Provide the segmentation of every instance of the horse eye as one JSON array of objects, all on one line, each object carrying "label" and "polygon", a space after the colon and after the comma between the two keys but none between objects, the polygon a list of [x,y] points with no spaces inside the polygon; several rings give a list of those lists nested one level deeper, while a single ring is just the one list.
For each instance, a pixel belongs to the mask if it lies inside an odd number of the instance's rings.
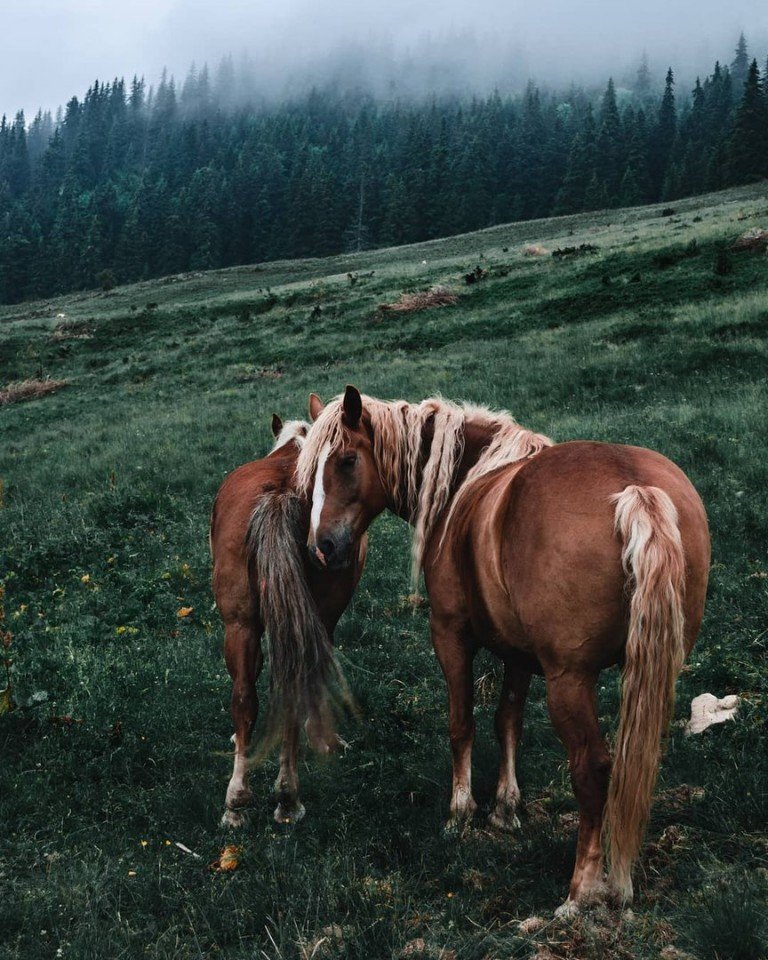
[{"label": "horse eye", "polygon": [[357,460],[357,453],[353,453],[344,456],[341,458],[340,463],[341,468],[347,470],[351,469],[356,464]]}]

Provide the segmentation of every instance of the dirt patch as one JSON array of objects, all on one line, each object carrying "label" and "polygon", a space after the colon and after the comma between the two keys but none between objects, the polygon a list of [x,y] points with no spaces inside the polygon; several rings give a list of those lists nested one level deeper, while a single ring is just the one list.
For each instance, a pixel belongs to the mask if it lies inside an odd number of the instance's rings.
[{"label": "dirt patch", "polygon": [[282,379],[285,374],[284,368],[279,367],[264,367],[258,368],[240,369],[235,372],[234,377],[235,381],[241,383],[245,383],[263,380],[267,380],[276,381]]},{"label": "dirt patch", "polygon": [[379,304],[378,310],[383,313],[411,313],[426,309],[453,305],[458,302],[458,296],[451,291],[447,286],[437,285],[426,291],[402,294],[398,300],[392,303]]},{"label": "dirt patch", "polygon": [[8,384],[5,388],[0,389],[0,406],[12,403],[35,399],[55,392],[69,384],[68,380],[56,380],[49,378],[45,379],[29,379]]},{"label": "dirt patch", "polygon": [[560,248],[556,248],[552,253],[552,257],[556,259],[563,259],[595,254],[599,252],[599,247],[593,244],[585,243],[578,246],[568,246]]},{"label": "dirt patch", "polygon": [[741,251],[753,251],[762,252],[768,249],[768,230],[756,228],[745,232],[731,245],[731,250],[738,252]]},{"label": "dirt patch", "polygon": [[55,327],[51,335],[51,341],[58,342],[68,340],[80,340],[93,338],[93,328],[88,322],[81,320],[62,320]]}]

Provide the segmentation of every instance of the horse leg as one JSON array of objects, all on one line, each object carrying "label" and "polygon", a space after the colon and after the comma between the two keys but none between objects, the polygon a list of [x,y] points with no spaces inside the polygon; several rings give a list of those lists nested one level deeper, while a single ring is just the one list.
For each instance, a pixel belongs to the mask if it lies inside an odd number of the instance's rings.
[{"label": "horse leg", "polygon": [[521,739],[524,707],[531,679],[531,673],[506,662],[499,706],[495,715],[495,728],[501,751],[500,767],[494,808],[489,817],[489,824],[498,829],[510,832],[521,828],[517,812],[520,800],[520,792],[516,776],[515,760],[517,747]]},{"label": "horse leg", "polygon": [[575,865],[568,898],[559,910],[560,915],[567,915],[576,910],[579,902],[606,894],[606,887],[603,878],[603,852],[601,839],[604,809],[606,803],[611,764],[610,757],[599,729],[595,688],[595,677],[560,672],[547,677],[548,706],[551,718],[559,736],[567,751],[572,783],[579,807],[580,818]]},{"label": "horse leg", "polygon": [[285,722],[280,758],[280,765],[278,775],[274,787],[278,803],[274,813],[274,820],[281,824],[296,823],[304,817],[305,809],[298,797],[298,777],[297,768],[300,724],[296,716],[292,714]]},{"label": "horse leg", "polygon": [[234,728],[235,755],[233,772],[226,793],[226,809],[221,821],[223,826],[241,827],[245,821],[242,810],[250,801],[252,796],[248,783],[247,754],[258,711],[258,698],[255,685],[263,663],[263,657],[260,646],[261,631],[255,629],[252,623],[230,622],[225,627],[225,660],[233,683],[231,703],[231,712]]},{"label": "horse leg", "polygon": [[471,819],[477,808],[472,794],[471,781],[471,757],[475,728],[473,713],[473,686],[472,663],[474,651],[453,625],[449,626],[436,623],[433,618],[432,627],[432,640],[435,651],[446,680],[448,691],[449,729],[453,766],[452,791],[448,828],[456,828]]}]

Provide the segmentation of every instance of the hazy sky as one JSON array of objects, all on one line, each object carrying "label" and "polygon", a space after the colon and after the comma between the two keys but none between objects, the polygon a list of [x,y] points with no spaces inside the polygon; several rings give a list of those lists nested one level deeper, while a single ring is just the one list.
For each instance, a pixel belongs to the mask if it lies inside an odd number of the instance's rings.
[{"label": "hazy sky", "polygon": [[[730,60],[737,33],[743,28],[764,65],[768,47],[768,2],[762,0],[647,0],[634,4],[614,0],[393,0],[0,0],[0,113],[56,106],[76,94],[80,96],[93,80],[141,74],[154,83],[163,65],[182,75],[191,60],[215,62],[225,52],[248,51],[254,59],[268,62],[270,71],[289,75],[298,68],[309,71],[339,45],[354,41],[360,48],[370,44],[402,50],[419,48],[428,36],[437,39],[470,30],[481,40],[486,37],[515,51],[537,79],[604,79],[635,61],[645,48],[657,63],[671,62],[685,73],[709,68],[715,58]],[[486,77],[493,64],[478,62],[479,76]]]}]

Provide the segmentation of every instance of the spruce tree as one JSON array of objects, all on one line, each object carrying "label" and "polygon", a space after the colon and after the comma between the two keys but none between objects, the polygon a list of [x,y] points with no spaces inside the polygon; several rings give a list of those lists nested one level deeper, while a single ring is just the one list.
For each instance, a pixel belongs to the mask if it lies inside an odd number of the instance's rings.
[{"label": "spruce tree", "polygon": [[593,176],[596,159],[596,126],[591,105],[587,110],[582,130],[575,137],[569,155],[564,177],[555,202],[554,213],[559,214],[573,213],[585,209],[585,194]]},{"label": "spruce tree", "polygon": [[757,61],[753,60],[749,70],[743,96],[736,113],[733,130],[728,148],[727,171],[728,182],[735,184],[754,182],[768,175],[768,101],[762,86]]},{"label": "spruce tree", "polygon": [[747,81],[750,69],[747,42],[743,31],[740,35],[735,52],[735,56],[731,66],[730,71],[733,81],[733,89],[734,95],[737,101],[741,98],[743,91],[744,85]]},{"label": "spruce tree", "polygon": [[601,105],[595,172],[603,186],[609,204],[618,203],[621,183],[626,162],[622,127],[618,109],[614,81],[610,78]]},{"label": "spruce tree", "polygon": [[644,52],[637,73],[634,86],[634,93],[642,105],[647,105],[652,96],[652,80],[647,53]]},{"label": "spruce tree", "polygon": [[677,130],[677,114],[674,90],[674,75],[671,66],[666,77],[665,90],[663,95],[653,136],[651,163],[651,185],[654,198],[660,198],[667,171],[668,165]]}]

